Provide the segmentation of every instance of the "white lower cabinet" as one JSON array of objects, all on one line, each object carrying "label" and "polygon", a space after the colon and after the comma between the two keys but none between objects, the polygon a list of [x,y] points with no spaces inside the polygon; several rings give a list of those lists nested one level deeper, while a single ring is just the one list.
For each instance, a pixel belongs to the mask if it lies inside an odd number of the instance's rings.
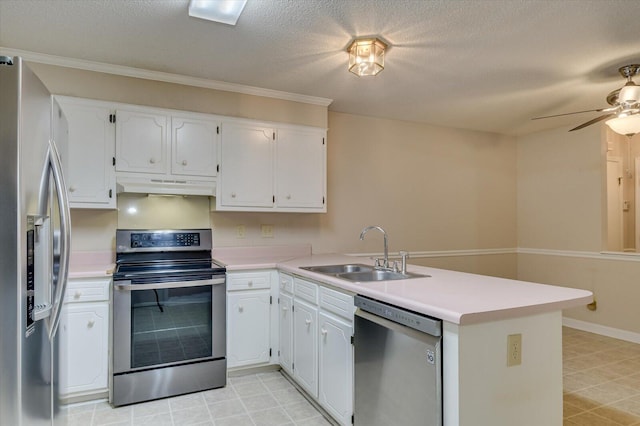
[{"label": "white lower cabinet", "polygon": [[109,300],[110,278],[93,279],[69,280],[65,299],[62,309],[59,330],[59,385],[61,398],[69,401],[87,399],[92,395],[96,397],[103,397],[108,391],[109,328]]},{"label": "white lower cabinet", "polygon": [[277,291],[277,287],[272,288],[272,276],[277,272],[268,270],[259,271],[227,272],[227,367],[231,369],[258,366],[277,362],[277,357],[273,356],[273,347],[277,347],[278,325],[277,311],[273,308],[273,291]]},{"label": "white lower cabinet", "polygon": [[351,417],[353,413],[353,347],[350,339],[353,334],[353,327],[351,323],[325,312],[321,310],[319,317],[319,403],[342,425],[351,424]]},{"label": "white lower cabinet", "polygon": [[293,355],[293,365],[294,379],[314,398],[318,398],[318,353],[317,349],[318,317],[318,308],[299,299],[295,299],[294,304],[293,327],[294,332],[293,337],[294,354]]},{"label": "white lower cabinet", "polygon": [[254,290],[243,292],[230,292],[227,301],[227,309],[229,345],[227,349],[227,362],[229,368],[265,363],[269,362],[270,356],[270,290]]},{"label": "white lower cabinet", "polygon": [[279,361],[282,368],[291,375],[293,374],[293,313],[292,309],[293,303],[293,296],[281,293],[279,297],[279,332],[280,337],[279,342]]},{"label": "white lower cabinet", "polygon": [[353,296],[327,287],[319,283],[280,273],[279,297],[280,363],[283,369],[341,425],[350,425],[353,413],[353,348],[352,344],[354,307]]}]

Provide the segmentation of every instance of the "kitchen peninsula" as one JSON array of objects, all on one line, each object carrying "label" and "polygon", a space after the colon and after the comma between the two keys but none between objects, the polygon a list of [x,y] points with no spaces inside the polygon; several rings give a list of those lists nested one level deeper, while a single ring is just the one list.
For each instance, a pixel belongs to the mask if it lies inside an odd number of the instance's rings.
[{"label": "kitchen peninsula", "polygon": [[[282,277],[289,276],[316,283],[320,286],[354,295],[358,294],[443,320],[443,422],[444,426],[551,425],[562,425],[562,309],[585,305],[592,301],[592,293],[587,291],[410,265],[407,271],[430,276],[405,280],[356,283],[301,269],[308,266],[356,263],[372,264],[371,259],[334,254],[314,255],[303,249],[298,254],[254,248],[243,251],[238,249],[218,249],[213,257],[226,264],[229,273],[257,270],[277,269]],[[507,366],[507,336],[521,334],[521,365]],[[280,280],[281,291],[286,281]]]}]

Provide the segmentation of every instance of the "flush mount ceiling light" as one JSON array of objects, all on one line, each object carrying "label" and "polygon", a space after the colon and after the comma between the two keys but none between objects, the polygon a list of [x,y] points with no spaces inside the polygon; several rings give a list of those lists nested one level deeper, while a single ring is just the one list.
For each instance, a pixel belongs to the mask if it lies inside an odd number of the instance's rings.
[{"label": "flush mount ceiling light", "polygon": [[384,55],[388,45],[378,38],[370,38],[354,39],[347,49],[349,53],[349,71],[359,76],[374,76],[384,69]]},{"label": "flush mount ceiling light", "polygon": [[189,7],[189,16],[230,25],[236,25],[237,21],[245,6],[247,0],[190,0]]}]

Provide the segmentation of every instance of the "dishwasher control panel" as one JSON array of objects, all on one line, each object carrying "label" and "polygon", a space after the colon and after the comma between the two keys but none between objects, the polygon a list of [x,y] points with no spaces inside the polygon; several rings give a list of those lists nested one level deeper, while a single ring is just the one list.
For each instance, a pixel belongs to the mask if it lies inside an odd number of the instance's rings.
[{"label": "dishwasher control panel", "polygon": [[355,306],[367,312],[394,322],[423,332],[438,337],[442,335],[442,324],[441,320],[436,319],[382,302],[362,296],[357,295],[354,299]]}]

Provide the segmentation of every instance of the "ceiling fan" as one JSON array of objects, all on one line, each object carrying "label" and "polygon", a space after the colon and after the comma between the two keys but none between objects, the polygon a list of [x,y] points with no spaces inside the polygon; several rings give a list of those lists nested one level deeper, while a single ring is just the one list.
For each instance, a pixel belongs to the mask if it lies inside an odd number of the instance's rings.
[{"label": "ceiling fan", "polygon": [[[607,102],[611,107],[581,111],[533,118],[533,120],[549,118],[569,115],[590,112],[604,112],[606,113],[569,130],[570,131],[578,130],[603,120],[616,117],[619,119],[631,116],[636,116],[633,121],[640,120],[640,86],[635,83],[632,78],[640,73],[640,64],[634,64],[621,67],[618,71],[627,81],[625,85],[619,89],[612,91],[606,98]],[[632,135],[640,131],[640,126],[635,126],[639,130],[627,130],[625,125],[620,127],[621,131]],[[615,131],[621,132],[614,128]]]}]

